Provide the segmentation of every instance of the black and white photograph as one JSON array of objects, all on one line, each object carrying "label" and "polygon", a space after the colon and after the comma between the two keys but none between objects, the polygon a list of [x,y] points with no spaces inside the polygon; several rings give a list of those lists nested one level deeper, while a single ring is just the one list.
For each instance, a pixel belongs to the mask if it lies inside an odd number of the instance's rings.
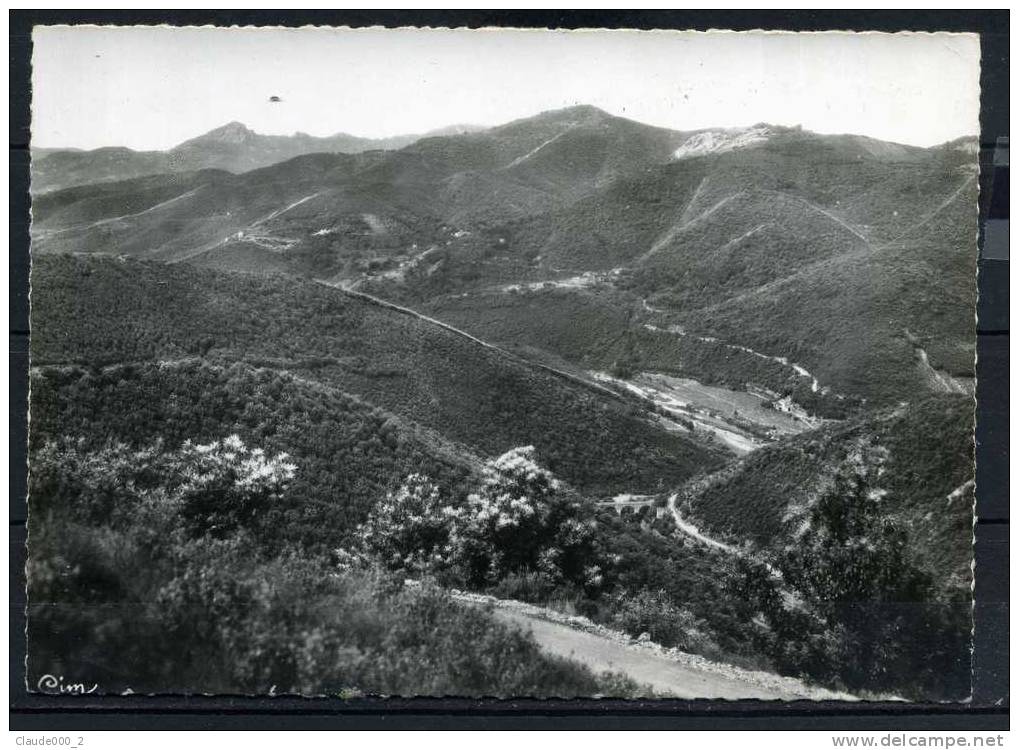
[{"label": "black and white photograph", "polygon": [[26,689],[39,694],[79,695],[576,698],[959,703],[972,696],[975,387],[981,47],[978,34],[405,28],[40,25],[32,30],[30,353]]}]

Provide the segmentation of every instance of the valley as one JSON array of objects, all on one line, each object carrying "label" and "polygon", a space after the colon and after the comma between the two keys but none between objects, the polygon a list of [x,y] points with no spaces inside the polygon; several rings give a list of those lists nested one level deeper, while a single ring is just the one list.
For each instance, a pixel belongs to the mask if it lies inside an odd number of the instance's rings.
[{"label": "valley", "polygon": [[603,373],[595,372],[591,377],[629,391],[650,402],[658,410],[665,412],[671,419],[662,422],[666,429],[708,434],[738,455],[743,455],[770,441],[816,427],[821,422],[810,417],[789,400],[768,401],[766,394],[738,391],[704,385],[693,379],[672,377],[654,373],[640,373],[626,381]]},{"label": "valley", "polygon": [[[767,125],[733,130],[669,131],[579,105],[488,128],[386,140],[260,136],[235,123],[163,153],[48,153],[33,164],[31,452],[46,462],[33,503],[63,502],[82,550],[117,542],[139,566],[152,542],[143,522],[116,511],[116,497],[216,566],[249,544],[263,568],[245,568],[253,592],[274,575],[314,588],[319,565],[351,578],[382,575],[367,594],[350,581],[337,597],[367,597],[375,608],[429,606],[433,582],[466,607],[455,622],[481,644],[492,621],[534,640],[534,670],[551,669],[563,685],[612,686],[629,694],[643,684],[677,697],[849,697],[862,694],[961,695],[971,536],[976,194],[972,151],[961,141],[927,149]],[[195,500],[189,476],[217,476],[194,451],[232,438],[295,467],[228,535],[221,517],[202,532],[162,514]],[[154,596],[200,609],[219,595],[181,578],[135,592],[110,548],[103,547],[98,596]],[[859,612],[888,601],[905,608],[882,629]],[[109,460],[129,479],[114,486],[88,472]],[[426,588],[397,596],[387,576],[422,578]],[[555,672],[544,657],[579,660],[591,673]],[[66,598],[59,575],[41,572],[41,590]],[[847,663],[835,632],[874,663]],[[146,457],[136,478],[120,450]],[[84,483],[91,506],[76,505],[69,490]],[[484,622],[472,620],[478,602],[496,603]],[[150,488],[152,467],[167,471],[165,486]],[[662,653],[626,642],[645,633]],[[362,647],[344,643],[336,653],[346,659]],[[555,618],[585,617],[585,631]],[[179,569],[171,555],[153,569]],[[911,644],[893,633],[921,632]]]}]

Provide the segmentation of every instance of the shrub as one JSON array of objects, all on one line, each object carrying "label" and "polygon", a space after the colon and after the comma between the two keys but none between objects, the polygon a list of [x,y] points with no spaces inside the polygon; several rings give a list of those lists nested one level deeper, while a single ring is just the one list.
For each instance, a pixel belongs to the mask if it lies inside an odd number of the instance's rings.
[{"label": "shrub", "polygon": [[401,571],[435,573],[471,587],[495,586],[509,575],[537,573],[551,586],[569,582],[593,590],[602,584],[602,569],[596,562],[593,510],[535,462],[532,446],[513,449],[487,463],[480,484],[464,498],[442,498],[434,484],[419,475],[410,475],[397,491],[377,506],[359,530],[354,553]]},{"label": "shrub", "polygon": [[617,594],[613,603],[614,613],[610,622],[614,627],[636,637],[646,634],[656,643],[702,654],[717,652],[717,648],[704,630],[705,625],[688,610],[678,607],[664,590],[653,591],[643,589],[634,595]]},{"label": "shrub", "polygon": [[239,527],[256,525],[260,516],[280,497],[288,482],[293,479],[296,467],[285,452],[269,458],[262,448],[249,449],[235,433],[222,440],[204,444],[184,443],[175,459],[180,464],[169,467],[184,477],[178,488],[183,518],[191,525],[193,535],[200,536],[207,533],[222,537]]},{"label": "shrub", "polygon": [[97,682],[100,692],[179,692],[343,694],[566,696],[605,694],[632,696],[637,690],[633,683],[613,675],[598,677],[576,663],[544,655],[526,634],[498,623],[483,609],[461,605],[436,588],[406,589],[400,578],[368,567],[338,573],[334,565],[299,548],[281,554],[259,541],[259,510],[281,494],[297,471],[282,455],[271,457],[233,437],[203,445],[187,444],[169,452],[156,445],[136,450],[118,443],[94,452],[82,451],[77,443],[41,446],[31,457],[28,680],[32,686],[46,673]]}]

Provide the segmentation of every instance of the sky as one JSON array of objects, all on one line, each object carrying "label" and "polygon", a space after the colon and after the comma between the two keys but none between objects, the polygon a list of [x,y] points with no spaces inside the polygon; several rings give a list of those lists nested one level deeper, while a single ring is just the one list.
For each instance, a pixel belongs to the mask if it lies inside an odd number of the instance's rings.
[{"label": "sky", "polygon": [[282,28],[61,27],[36,27],[33,33],[33,146],[50,147],[165,149],[233,120],[261,133],[329,135],[339,132],[371,137],[424,132],[452,124],[495,125],[547,110],[590,103],[616,115],[676,130],[745,126],[762,122],[801,127],[821,133],[853,133],[925,147],[979,132],[979,38],[975,35],[939,34],[577,31]]}]

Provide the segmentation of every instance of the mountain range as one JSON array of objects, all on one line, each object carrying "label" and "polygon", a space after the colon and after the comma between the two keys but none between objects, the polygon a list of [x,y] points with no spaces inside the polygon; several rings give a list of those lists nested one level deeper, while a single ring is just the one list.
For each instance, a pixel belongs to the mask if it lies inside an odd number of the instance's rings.
[{"label": "mountain range", "polygon": [[[554,355],[602,361],[613,349],[581,343],[595,307],[631,307],[644,323],[665,330],[668,326],[798,362],[834,393],[889,402],[924,387],[972,379],[974,262],[969,240],[975,231],[976,166],[969,141],[924,150],[855,136],[826,136],[779,126],[682,134],[614,117],[592,107],[575,107],[476,132],[425,138],[398,150],[351,153],[313,153],[237,174],[220,168],[170,172],[49,192],[34,200],[34,252],[104,253],[256,273],[285,273],[321,279],[441,313],[484,339],[495,334],[504,344],[541,340],[550,324],[574,329],[568,339],[539,346]],[[549,319],[532,311],[566,294],[583,320]],[[631,320],[610,331],[616,342],[648,334]],[[498,321],[491,320],[480,308],[499,309]],[[725,365],[710,377],[733,377]],[[235,144],[228,138],[222,153],[232,154]]]},{"label": "mountain range", "polygon": [[[733,615],[714,616],[718,550],[747,549],[778,555],[809,533],[809,509],[848,471],[879,477],[882,519],[911,529],[897,549],[935,582],[938,600],[961,601],[969,592],[976,283],[977,165],[973,138],[925,148],[765,124],[684,132],[654,127],[579,105],[484,129],[465,128],[401,139],[257,135],[236,122],[162,153],[109,149],[39,153],[33,161],[32,289],[33,439],[38,447],[51,431],[99,445],[214,440],[230,433],[290,454],[308,470],[279,530],[289,543],[326,548],[364,519],[397,475],[425,472],[445,486],[461,486],[490,460],[518,446],[533,446],[538,462],[597,503],[657,502],[697,524],[678,548],[713,539],[688,589],[642,568],[626,591],[672,591],[728,639]],[[676,540],[656,525],[633,549],[672,549]],[[961,657],[941,671],[967,676]]]},{"label": "mountain range", "polygon": [[450,126],[421,135],[411,135],[374,139],[339,133],[324,138],[297,132],[291,136],[258,134],[239,122],[234,121],[164,151],[138,151],[122,147],[108,147],[89,150],[50,148],[32,148],[32,192],[39,193],[88,183],[123,180],[146,175],[206,169],[220,169],[236,173],[274,164],[306,153],[358,153],[369,150],[402,148],[422,138],[468,132],[477,128],[465,125]]}]

